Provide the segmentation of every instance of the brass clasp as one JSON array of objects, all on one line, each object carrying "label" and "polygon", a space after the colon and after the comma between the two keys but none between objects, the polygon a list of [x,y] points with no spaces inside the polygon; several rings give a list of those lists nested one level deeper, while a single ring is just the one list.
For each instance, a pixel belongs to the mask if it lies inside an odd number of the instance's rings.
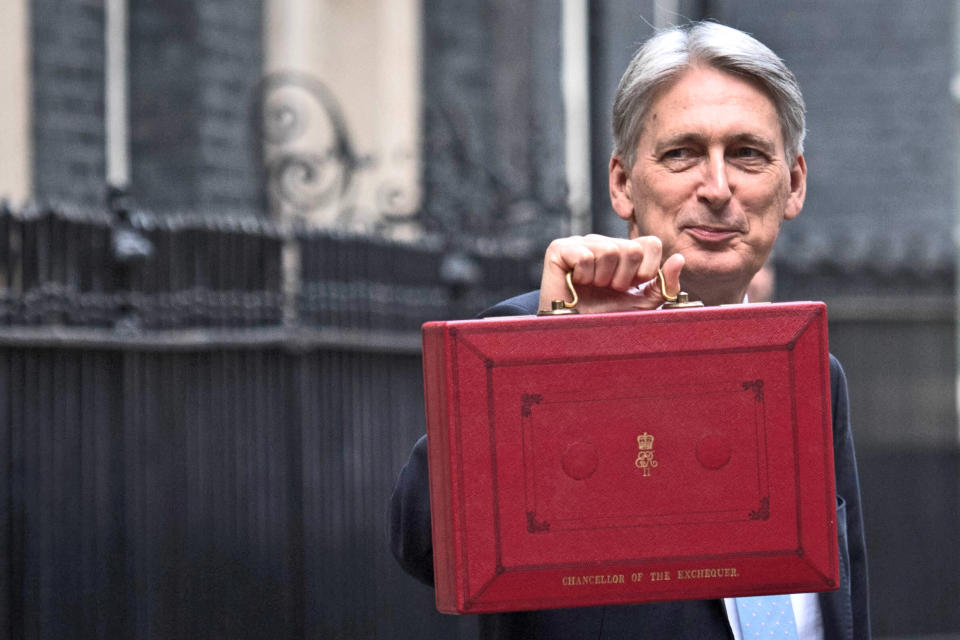
[{"label": "brass clasp", "polygon": [[[573,300],[569,302],[561,299],[551,301],[551,310],[539,310],[537,315],[541,316],[550,315],[566,315],[578,313],[576,306],[580,300],[572,281],[573,271],[568,271],[565,276],[565,281]],[[674,295],[667,294],[664,275],[659,268],[657,273],[661,294],[665,301],[661,308],[667,309],[700,307],[704,306],[701,301],[690,301],[687,292],[681,291]]]},{"label": "brass clasp", "polygon": [[565,282],[572,296],[572,301],[568,302],[561,299],[551,301],[551,309],[547,310],[539,310],[537,315],[541,316],[546,315],[566,315],[579,313],[575,308],[579,301],[578,295],[572,282],[572,277],[573,271],[568,271],[565,276]]},{"label": "brass clasp", "polygon": [[669,295],[666,290],[665,279],[662,270],[658,269],[658,277],[662,296],[664,297],[665,301],[661,308],[668,309],[700,307],[704,306],[701,301],[690,301],[688,292],[680,291],[675,295]]}]

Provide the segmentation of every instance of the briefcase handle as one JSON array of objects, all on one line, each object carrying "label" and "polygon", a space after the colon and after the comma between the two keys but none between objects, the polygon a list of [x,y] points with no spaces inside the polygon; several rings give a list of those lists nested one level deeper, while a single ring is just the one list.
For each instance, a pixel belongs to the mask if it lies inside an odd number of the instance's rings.
[{"label": "briefcase handle", "polygon": [[[569,302],[559,299],[551,301],[551,310],[538,310],[538,315],[566,315],[579,313],[576,306],[580,300],[572,281],[573,271],[568,271],[565,275],[565,281],[573,299]],[[701,301],[690,301],[687,292],[681,291],[674,295],[667,294],[665,280],[662,270],[658,269],[657,273],[661,294],[665,301],[661,308],[668,309],[699,307],[705,306]]]}]

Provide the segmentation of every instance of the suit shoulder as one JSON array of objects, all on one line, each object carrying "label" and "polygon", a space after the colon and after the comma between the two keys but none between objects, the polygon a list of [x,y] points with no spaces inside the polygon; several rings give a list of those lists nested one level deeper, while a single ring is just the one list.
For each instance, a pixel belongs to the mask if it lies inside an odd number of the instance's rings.
[{"label": "suit shoulder", "polygon": [[829,360],[831,384],[831,388],[835,390],[846,387],[846,376],[842,365],[839,360],[831,352],[829,355]]},{"label": "suit shoulder", "polygon": [[481,312],[478,316],[482,318],[490,317],[525,315],[536,314],[539,303],[539,291],[535,290],[505,300],[498,303]]}]

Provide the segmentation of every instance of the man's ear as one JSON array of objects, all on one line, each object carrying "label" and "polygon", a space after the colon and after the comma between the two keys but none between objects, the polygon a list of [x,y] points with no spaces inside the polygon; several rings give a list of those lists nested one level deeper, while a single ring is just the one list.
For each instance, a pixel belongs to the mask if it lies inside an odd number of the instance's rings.
[{"label": "man's ear", "polygon": [[612,207],[619,217],[634,224],[634,207],[632,199],[632,188],[628,170],[617,155],[612,155],[609,164],[609,188]]},{"label": "man's ear", "polygon": [[784,214],[784,219],[791,220],[797,217],[801,210],[805,201],[806,181],[806,175],[807,171],[804,156],[799,154],[790,170],[790,192]]}]

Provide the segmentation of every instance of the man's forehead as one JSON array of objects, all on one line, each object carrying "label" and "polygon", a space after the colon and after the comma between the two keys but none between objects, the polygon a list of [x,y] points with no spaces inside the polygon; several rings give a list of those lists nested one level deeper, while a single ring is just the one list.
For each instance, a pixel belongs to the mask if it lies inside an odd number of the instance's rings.
[{"label": "man's forehead", "polygon": [[762,85],[752,79],[711,67],[695,66],[685,71],[655,94],[643,118],[639,143],[652,132],[657,144],[668,139],[673,139],[722,136],[725,140],[752,139],[782,148],[784,141],[782,126],[774,101]]}]

